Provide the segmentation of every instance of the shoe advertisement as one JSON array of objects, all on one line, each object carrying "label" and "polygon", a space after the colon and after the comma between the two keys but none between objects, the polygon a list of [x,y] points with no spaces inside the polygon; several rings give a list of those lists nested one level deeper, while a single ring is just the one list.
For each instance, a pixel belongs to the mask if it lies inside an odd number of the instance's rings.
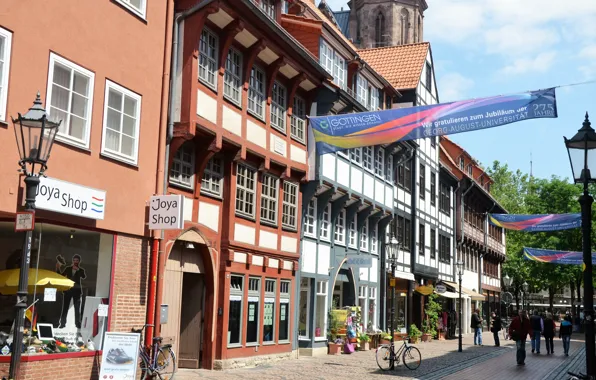
[{"label": "shoe advertisement", "polygon": [[135,379],[138,361],[138,357],[140,341],[140,334],[132,333],[126,333],[106,332],[104,337],[103,346],[102,364],[101,365],[99,379],[123,380],[128,379]]}]

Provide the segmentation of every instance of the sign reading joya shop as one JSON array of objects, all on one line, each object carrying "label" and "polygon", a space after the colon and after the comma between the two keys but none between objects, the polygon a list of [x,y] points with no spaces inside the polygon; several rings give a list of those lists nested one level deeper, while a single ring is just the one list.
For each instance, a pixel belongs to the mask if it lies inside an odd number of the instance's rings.
[{"label": "sign reading joya shop", "polygon": [[40,178],[40,182],[36,198],[36,208],[93,219],[104,220],[106,200],[106,192],[72,183],[48,177],[46,178]]}]

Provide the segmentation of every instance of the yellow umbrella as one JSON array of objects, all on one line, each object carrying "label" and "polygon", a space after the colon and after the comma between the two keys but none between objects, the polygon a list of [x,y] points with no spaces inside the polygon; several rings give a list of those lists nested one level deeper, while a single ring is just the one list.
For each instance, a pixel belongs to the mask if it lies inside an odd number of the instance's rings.
[{"label": "yellow umbrella", "polygon": [[[46,288],[55,288],[59,291],[64,291],[73,287],[75,282],[53,271],[42,269],[29,269],[28,288],[28,293],[33,295],[34,291],[41,292]],[[0,271],[0,294],[7,295],[12,295],[17,293],[20,273],[20,269],[12,269]]]}]

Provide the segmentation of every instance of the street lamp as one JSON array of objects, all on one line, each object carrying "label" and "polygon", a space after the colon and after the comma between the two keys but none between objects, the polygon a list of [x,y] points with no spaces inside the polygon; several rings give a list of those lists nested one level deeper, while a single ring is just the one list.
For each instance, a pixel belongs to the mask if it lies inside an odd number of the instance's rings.
[{"label": "street lamp", "polygon": [[527,298],[527,294],[529,289],[529,285],[528,283],[524,281],[524,282],[522,285],[523,296],[522,309],[524,310],[526,309],[528,305]]},{"label": "street lamp", "polygon": [[[391,311],[390,315],[391,323],[391,342],[393,345],[394,339],[394,326],[395,304],[395,272],[397,264],[399,245],[399,243],[394,235],[391,239],[386,245],[388,259],[391,266],[391,277],[390,281],[393,286],[390,286],[391,290]],[[395,364],[393,356],[390,356],[390,369],[394,369],[394,364]]]},{"label": "street lamp", "polygon": [[[505,289],[507,292],[510,289],[513,281],[512,277],[511,279],[506,273],[505,276],[502,278]],[[508,320],[508,318],[510,314],[510,310],[509,309],[510,305],[509,305],[505,302],[506,315],[505,316],[507,322]]]},{"label": "street lamp", "polygon": [[586,354],[586,373],[588,377],[596,375],[594,367],[595,341],[593,320],[594,308],[592,278],[593,273],[591,247],[591,222],[593,197],[588,192],[588,184],[596,181],[591,175],[591,171],[596,171],[596,132],[591,126],[587,111],[585,119],[577,134],[570,139],[564,138],[569,157],[575,184],[579,183],[583,185],[583,194],[578,198],[581,206],[583,243],[584,279],[584,323]]},{"label": "street lamp", "polygon": [[[35,214],[35,199],[40,179],[47,167],[47,163],[55,137],[61,122],[48,119],[48,115],[42,105],[39,91],[32,106],[23,116],[19,113],[17,119],[12,118],[20,160],[19,159],[20,172],[24,174],[25,192],[25,211]],[[27,307],[28,279],[32,240],[32,231],[25,232],[25,238],[22,251],[17,298],[17,302],[15,306],[15,323],[13,334],[12,352],[9,373],[9,379],[17,379],[19,374],[19,365],[22,351],[25,311]]]},{"label": "street lamp", "polygon": [[458,326],[459,330],[458,345],[458,352],[462,352],[462,279],[464,262],[459,259],[456,263],[458,273],[459,289],[459,311]]}]

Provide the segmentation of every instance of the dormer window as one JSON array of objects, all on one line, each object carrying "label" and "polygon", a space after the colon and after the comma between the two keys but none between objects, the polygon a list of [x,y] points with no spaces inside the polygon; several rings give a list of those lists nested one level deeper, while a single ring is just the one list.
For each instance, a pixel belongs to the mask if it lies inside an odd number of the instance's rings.
[{"label": "dormer window", "polygon": [[472,176],[473,176],[473,168],[471,164],[468,164],[467,170],[469,175]]},{"label": "dormer window", "polygon": [[266,15],[273,19],[275,19],[275,7],[274,0],[260,0],[259,2],[259,6],[263,11]]},{"label": "dormer window", "polygon": [[461,170],[464,170],[465,166],[465,161],[463,157],[460,157],[459,161],[459,165]]}]

